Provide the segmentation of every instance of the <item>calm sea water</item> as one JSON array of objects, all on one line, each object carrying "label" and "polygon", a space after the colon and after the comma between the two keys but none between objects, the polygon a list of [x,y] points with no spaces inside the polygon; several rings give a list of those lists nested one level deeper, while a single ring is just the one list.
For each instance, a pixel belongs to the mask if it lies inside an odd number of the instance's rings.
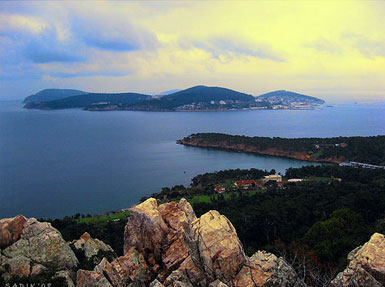
[{"label": "calm sea water", "polygon": [[385,106],[341,106],[311,111],[257,111],[223,112],[89,112],[78,110],[43,111],[33,110],[24,110],[19,102],[0,102],[0,218],[20,214],[37,217],[60,217],[77,213],[98,213],[128,207],[138,202],[141,197],[160,191],[161,187],[179,184],[189,184],[191,178],[200,173],[232,168],[244,168],[275,169],[283,173],[288,167],[297,167],[310,163],[286,159],[187,147],[175,144],[175,140],[195,132],[217,132],[257,136],[304,137],[315,136],[319,137],[385,134]]}]

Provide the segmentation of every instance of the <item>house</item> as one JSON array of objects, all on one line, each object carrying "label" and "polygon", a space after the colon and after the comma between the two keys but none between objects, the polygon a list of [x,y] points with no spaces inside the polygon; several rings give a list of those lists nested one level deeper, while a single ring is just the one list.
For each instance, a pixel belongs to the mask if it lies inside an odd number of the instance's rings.
[{"label": "house", "polygon": [[219,193],[224,193],[226,190],[224,186],[218,186],[214,188],[216,189],[215,190]]},{"label": "house", "polygon": [[293,179],[289,179],[288,182],[291,183],[295,183],[303,181],[303,179],[295,178],[291,178]]},{"label": "house", "polygon": [[282,176],[280,175],[267,175],[269,176],[264,176],[263,181],[265,183],[269,181],[275,181],[277,182],[282,181]]},{"label": "house", "polygon": [[247,189],[251,187],[255,187],[256,185],[256,184],[255,180],[240,180],[235,182],[235,186],[245,188],[243,189]]}]

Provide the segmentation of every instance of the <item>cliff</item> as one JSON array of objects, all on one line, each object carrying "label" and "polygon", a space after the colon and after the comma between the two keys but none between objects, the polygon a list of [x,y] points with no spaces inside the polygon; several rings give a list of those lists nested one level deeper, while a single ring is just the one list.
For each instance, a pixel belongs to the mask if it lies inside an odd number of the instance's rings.
[{"label": "cliff", "polygon": [[[85,233],[80,239],[69,243],[64,241],[60,233],[49,224],[20,216],[13,218],[0,220],[0,277],[6,282],[14,275],[32,278],[48,273],[55,278],[61,277],[68,286],[88,287],[139,287],[143,286],[160,287],[233,287],[262,286],[307,286],[297,278],[295,270],[282,259],[264,251],[259,251],[250,257],[245,255],[243,247],[231,222],[224,216],[213,210],[197,218],[190,204],[183,198],[179,203],[172,202],[159,205],[155,199],[151,198],[131,209],[132,213],[128,220],[124,234],[124,256],[96,257],[102,254],[113,253],[111,247]],[[338,275],[331,283],[333,287],[352,286],[383,286],[385,282],[385,240],[383,235],[375,233],[367,244],[354,250],[349,256],[350,263],[346,270]],[[84,265],[85,257],[91,265]]]}]

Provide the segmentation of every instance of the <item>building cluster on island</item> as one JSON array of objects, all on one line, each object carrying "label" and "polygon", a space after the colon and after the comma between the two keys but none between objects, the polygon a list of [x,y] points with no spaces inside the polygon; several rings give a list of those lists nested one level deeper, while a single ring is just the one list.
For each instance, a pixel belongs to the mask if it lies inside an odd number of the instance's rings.
[{"label": "building cluster on island", "polygon": [[[256,180],[242,180],[236,181],[233,183],[233,187],[242,190],[264,189],[266,188],[266,184],[270,182],[271,183],[275,183],[279,185],[277,186],[283,186],[283,184],[288,183],[295,183],[303,181],[303,179],[298,178],[294,178],[286,180],[283,180],[282,176],[280,175],[266,175],[268,176],[264,176],[262,179]],[[218,193],[222,193],[226,192],[226,187],[222,185],[220,185],[215,187],[215,191]]]}]

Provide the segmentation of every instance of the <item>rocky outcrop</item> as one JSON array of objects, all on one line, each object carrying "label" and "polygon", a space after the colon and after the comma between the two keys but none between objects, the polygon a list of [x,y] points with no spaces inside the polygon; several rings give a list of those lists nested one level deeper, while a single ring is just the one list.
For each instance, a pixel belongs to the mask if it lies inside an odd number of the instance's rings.
[{"label": "rocky outcrop", "polygon": [[348,258],[349,263],[347,268],[342,272],[338,274],[331,284],[334,287],[360,287],[358,286],[376,287],[385,286],[385,239],[384,235],[377,233],[372,235],[369,241],[362,246],[355,249],[349,253]]},{"label": "rocky outcrop", "polygon": [[[13,275],[29,277],[44,274],[64,278],[69,287],[216,287],[246,287],[253,286],[262,287],[267,286],[288,287],[305,286],[298,280],[295,270],[282,259],[270,253],[259,251],[250,257],[245,255],[242,245],[232,224],[227,218],[216,211],[210,211],[198,218],[188,202],[183,199],[178,203],[172,202],[159,205],[155,199],[151,198],[134,208],[125,228],[124,256],[98,259],[97,264],[86,270],[75,255],[79,252],[88,260],[96,256],[113,252],[110,246],[97,239],[93,239],[88,233],[84,233],[79,239],[71,243],[76,253],[72,251],[70,245],[64,241],[60,233],[48,223],[40,222],[33,218],[27,219],[21,216],[0,221],[0,231],[3,249],[0,250],[0,275],[6,280]],[[376,287],[385,286],[385,236],[377,233],[371,237],[370,241],[349,253],[349,266],[330,283],[334,287],[356,287],[361,286]]]},{"label": "rocky outcrop", "polygon": [[121,287],[119,286],[196,287],[275,286],[294,286],[296,279],[295,271],[281,259],[271,254],[260,252],[249,258],[245,255],[242,245],[232,224],[227,218],[216,211],[210,211],[197,219],[189,203],[183,198],[179,203],[173,202],[163,204],[159,206],[155,199],[151,198],[131,209],[131,215],[125,228],[124,256],[115,259],[111,262],[105,259],[91,271],[78,270],[78,287],[86,287],[84,277],[93,282],[95,286],[102,286],[100,282],[108,282],[105,286]]},{"label": "rocky outcrop", "polygon": [[82,253],[86,260],[88,264],[92,264],[94,266],[98,264],[104,257],[108,257],[110,259],[116,257],[114,250],[107,244],[97,239],[93,239],[87,231],[79,239],[72,242],[71,245],[73,247],[77,254]]},{"label": "rocky outcrop", "polygon": [[289,265],[281,258],[276,257],[274,254],[268,253],[264,251],[257,251],[253,256],[249,258],[248,262],[243,266],[241,270],[237,275],[234,281],[235,286],[239,287],[256,286],[296,286],[297,283],[296,278],[296,274],[293,268]]},{"label": "rocky outcrop", "polygon": [[[9,233],[14,235],[15,242],[8,246],[1,252],[0,261],[0,272],[3,278],[8,278],[13,275],[24,276],[35,276],[47,272],[54,273],[63,270],[71,270],[77,268],[78,261],[70,247],[63,239],[60,233],[48,223],[42,223],[33,218],[26,220],[21,228],[21,222],[23,222],[25,217],[17,217],[7,222],[11,222],[4,227]],[[15,224],[16,228],[10,229],[11,223],[20,222]],[[2,234],[5,234],[4,230],[0,230]]]},{"label": "rocky outcrop", "polygon": [[17,216],[13,218],[0,219],[0,248],[5,248],[17,241],[19,238],[20,240],[21,233],[24,225],[27,220],[24,216],[20,215]]},{"label": "rocky outcrop", "polygon": [[204,271],[206,275],[211,279],[218,279],[227,282],[231,281],[243,266],[246,261],[246,257],[236,232],[233,226],[227,218],[216,211],[210,211],[203,215],[192,223],[192,230],[195,242],[197,246]]}]

